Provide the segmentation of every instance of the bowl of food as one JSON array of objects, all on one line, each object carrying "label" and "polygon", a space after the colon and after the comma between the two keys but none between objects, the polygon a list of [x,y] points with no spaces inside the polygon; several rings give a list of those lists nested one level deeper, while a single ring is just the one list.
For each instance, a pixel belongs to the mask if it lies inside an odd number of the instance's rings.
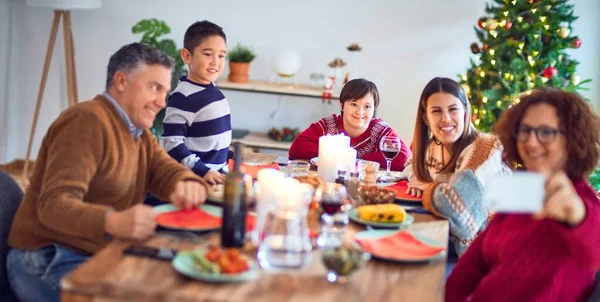
[{"label": "bowl of food", "polygon": [[364,264],[371,259],[371,255],[363,251],[350,247],[342,245],[338,246],[325,248],[322,253],[322,261],[327,270],[327,280],[332,283],[347,283],[349,280],[351,275],[360,269]]},{"label": "bowl of food", "polygon": [[362,204],[378,204],[393,203],[396,197],[396,192],[390,189],[384,187],[380,187],[375,185],[371,185],[369,186],[361,186],[358,190],[359,194]]}]

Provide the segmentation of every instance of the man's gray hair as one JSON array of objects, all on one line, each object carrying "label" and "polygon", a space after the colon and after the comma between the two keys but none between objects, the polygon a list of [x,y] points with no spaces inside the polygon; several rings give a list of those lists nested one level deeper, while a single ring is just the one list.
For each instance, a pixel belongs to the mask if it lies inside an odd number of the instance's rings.
[{"label": "man's gray hair", "polygon": [[173,67],[174,63],[173,59],[160,50],[151,46],[136,42],[122,47],[110,57],[107,69],[106,87],[107,91],[112,85],[114,76],[117,71],[122,71],[127,74],[140,67],[142,63],[149,65],[160,65],[170,69]]}]

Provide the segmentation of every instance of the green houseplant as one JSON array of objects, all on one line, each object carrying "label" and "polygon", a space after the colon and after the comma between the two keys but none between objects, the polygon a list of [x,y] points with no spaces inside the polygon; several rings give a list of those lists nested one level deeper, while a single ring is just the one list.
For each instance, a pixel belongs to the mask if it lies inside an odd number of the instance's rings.
[{"label": "green houseplant", "polygon": [[[172,73],[172,79],[171,86],[173,90],[177,85],[180,77],[186,75],[185,64],[181,58],[180,54],[180,50],[172,39],[163,37],[167,35],[172,31],[164,21],[152,18],[154,19],[144,19],[135,24],[132,28],[132,33],[137,34],[143,34],[140,42],[157,48],[161,50],[175,61]],[[151,130],[151,131],[159,140],[163,132],[163,122],[165,111],[163,108],[157,115]]]},{"label": "green houseplant", "polygon": [[230,69],[230,73],[228,78],[230,82],[244,83],[248,83],[248,72],[250,63],[256,56],[252,49],[248,47],[242,45],[238,43],[236,46],[229,51],[228,56]]}]

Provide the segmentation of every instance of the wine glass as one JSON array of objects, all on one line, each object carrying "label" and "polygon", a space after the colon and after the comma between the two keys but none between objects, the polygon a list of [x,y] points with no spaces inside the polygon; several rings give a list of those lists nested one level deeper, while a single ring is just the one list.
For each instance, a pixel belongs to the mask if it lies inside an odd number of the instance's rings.
[{"label": "wine glass", "polygon": [[331,246],[337,246],[341,244],[342,240],[348,220],[347,212],[351,206],[347,196],[347,192],[344,185],[336,183],[328,182],[323,185],[322,189],[318,191],[319,202],[323,213],[321,217],[323,224],[321,231],[321,234],[317,240],[317,245],[322,247]]},{"label": "wine glass", "polygon": [[386,160],[387,167],[387,171],[386,175],[381,176],[379,180],[386,182],[391,182],[398,181],[400,177],[393,176],[390,171],[391,167],[391,163],[393,159],[397,156],[400,150],[400,141],[398,137],[394,136],[384,136],[381,140],[379,146],[380,150],[382,151],[383,155]]}]

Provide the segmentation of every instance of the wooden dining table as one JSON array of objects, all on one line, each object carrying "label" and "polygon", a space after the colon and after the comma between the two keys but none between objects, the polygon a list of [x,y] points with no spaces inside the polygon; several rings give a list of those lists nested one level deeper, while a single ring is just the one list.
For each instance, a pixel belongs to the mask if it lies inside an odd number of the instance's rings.
[{"label": "wooden dining table", "polygon": [[[170,232],[158,232],[145,242],[135,242],[120,240],[114,240],[75,270],[61,280],[61,301],[67,302],[96,301],[108,302],[113,301],[443,301],[445,267],[446,263],[445,257],[433,261],[420,263],[399,263],[373,259],[367,263],[344,284],[331,284],[326,279],[327,270],[322,263],[319,249],[314,249],[311,253],[312,262],[303,269],[277,272],[259,271],[260,276],[254,281],[235,283],[208,283],[186,277],[178,273],[170,262],[139,256],[125,255],[123,251],[133,244],[141,244],[153,247],[167,247],[181,251],[205,248],[209,245],[219,245],[219,232],[190,236],[177,236]],[[442,243],[447,243],[449,228],[448,221],[427,214],[413,213],[415,220],[408,228],[411,232],[428,237]],[[244,162],[272,162],[275,157],[263,154],[251,155],[244,156]],[[347,243],[352,242],[354,233],[365,230],[362,226],[350,222],[344,239]],[[256,247],[248,243],[241,252],[255,259]]]}]

